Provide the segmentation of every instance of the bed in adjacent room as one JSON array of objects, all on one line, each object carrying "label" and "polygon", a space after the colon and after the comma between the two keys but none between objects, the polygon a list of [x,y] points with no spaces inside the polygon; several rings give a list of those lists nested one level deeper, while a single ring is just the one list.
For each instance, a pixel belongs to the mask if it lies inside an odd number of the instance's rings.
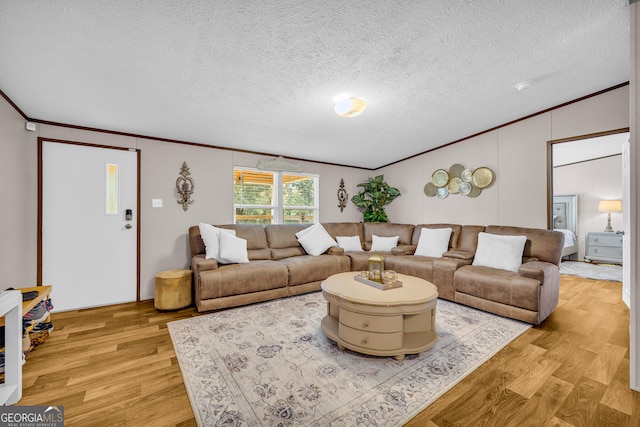
[{"label": "bed in adjacent room", "polygon": [[564,242],[564,247],[562,253],[562,259],[578,260],[577,223],[577,195],[562,195],[553,197],[552,222],[552,229],[563,233],[565,237]]}]

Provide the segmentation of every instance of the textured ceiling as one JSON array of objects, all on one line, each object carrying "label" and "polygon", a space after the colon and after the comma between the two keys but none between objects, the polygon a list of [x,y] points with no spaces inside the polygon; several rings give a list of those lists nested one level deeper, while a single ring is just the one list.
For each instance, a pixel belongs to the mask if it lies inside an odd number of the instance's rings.
[{"label": "textured ceiling", "polygon": [[[571,100],[628,81],[629,55],[628,2],[624,0],[443,0],[435,1],[381,0],[359,1],[327,0],[135,0],[0,0],[0,88],[29,118],[368,168],[375,168]],[[369,104],[363,115],[345,120],[333,112],[334,96],[345,93],[364,98]],[[513,87],[520,81],[533,80],[533,85],[520,93]]]}]

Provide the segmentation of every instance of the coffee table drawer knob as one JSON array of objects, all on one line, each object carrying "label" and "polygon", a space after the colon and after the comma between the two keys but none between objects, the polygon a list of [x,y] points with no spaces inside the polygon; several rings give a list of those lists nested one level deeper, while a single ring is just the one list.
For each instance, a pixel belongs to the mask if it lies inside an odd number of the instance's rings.
[{"label": "coffee table drawer knob", "polygon": [[367,328],[369,327],[369,323],[368,322],[364,322],[362,325],[363,328]]},{"label": "coffee table drawer knob", "polygon": [[362,341],[361,339],[361,344],[364,345],[368,344],[368,339],[363,339]]}]

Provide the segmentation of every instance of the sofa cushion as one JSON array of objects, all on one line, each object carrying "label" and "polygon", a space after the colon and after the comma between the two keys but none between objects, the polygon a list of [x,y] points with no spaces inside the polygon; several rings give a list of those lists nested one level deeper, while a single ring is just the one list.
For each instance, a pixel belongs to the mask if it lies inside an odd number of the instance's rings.
[{"label": "sofa cushion", "polygon": [[448,250],[452,232],[452,228],[423,228],[421,232],[417,247],[414,254],[415,255],[440,258],[444,252]]},{"label": "sofa cushion", "polygon": [[316,281],[321,281],[334,274],[350,271],[350,261],[349,257],[342,255],[328,255],[325,254],[317,256],[305,255],[281,259],[278,262],[287,267],[289,274],[289,287]]},{"label": "sofa cushion", "polygon": [[339,247],[343,248],[347,252],[361,252],[363,251],[361,242],[360,237],[356,235],[357,236],[335,236]]},{"label": "sofa cushion", "polygon": [[472,265],[488,267],[516,272],[522,263],[522,258],[525,244],[527,240],[527,236],[516,236],[498,235],[482,232],[478,234],[478,245]]},{"label": "sofa cushion", "polygon": [[345,254],[351,259],[351,271],[358,271],[367,270],[368,272],[369,266],[368,261],[369,257],[373,254],[367,251],[362,252],[349,252]]},{"label": "sofa cushion", "polygon": [[460,234],[460,236],[456,250],[469,253],[474,254],[476,250],[478,241],[478,233],[485,231],[485,226],[467,225],[463,225]]},{"label": "sofa cushion", "polygon": [[363,223],[343,222],[337,222],[333,223],[322,223],[322,224],[326,230],[335,240],[337,236],[359,236],[361,242],[364,242],[365,239],[364,234],[364,227]]},{"label": "sofa cushion", "polygon": [[296,234],[299,242],[308,254],[313,256],[317,256],[327,251],[331,247],[339,245],[326,231],[321,224],[315,224],[297,233]]},{"label": "sofa cushion", "polygon": [[219,237],[220,241],[220,259],[217,261],[222,264],[239,263],[247,263],[249,262],[247,250],[247,240],[238,237],[228,232],[222,232]]},{"label": "sofa cushion", "polygon": [[243,294],[286,287],[288,282],[288,271],[285,265],[274,261],[264,260],[258,260],[247,263],[223,265],[216,269],[206,271],[199,273],[199,298],[203,300]]},{"label": "sofa cushion", "polygon": [[300,224],[270,224],[263,227],[264,228],[269,247],[271,251],[271,256],[273,260],[279,260],[284,258],[302,255],[307,255],[304,249],[298,241],[296,233],[308,227],[308,225]]},{"label": "sofa cushion", "polygon": [[391,255],[385,258],[385,269],[389,269],[409,275],[421,278],[430,282],[433,282],[433,259],[435,258],[415,255],[413,256],[399,256]]},{"label": "sofa cushion", "polygon": [[518,307],[538,312],[540,289],[540,280],[519,276],[515,273],[510,271],[481,266],[466,265],[459,268],[454,272],[454,285],[456,293],[463,293],[487,300]]}]

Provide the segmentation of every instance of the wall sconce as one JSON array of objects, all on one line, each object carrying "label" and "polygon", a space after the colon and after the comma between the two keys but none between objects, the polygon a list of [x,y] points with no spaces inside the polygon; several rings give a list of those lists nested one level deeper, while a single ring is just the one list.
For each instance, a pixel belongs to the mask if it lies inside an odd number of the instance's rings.
[{"label": "wall sconce", "polygon": [[343,212],[343,210],[346,206],[348,198],[348,195],[345,189],[345,186],[343,178],[341,178],[339,189],[337,193],[337,197],[339,202],[337,207],[339,207],[341,212]]},{"label": "wall sconce", "polygon": [[622,212],[622,200],[599,200],[598,210],[601,212],[608,212],[608,218],[607,225],[604,232],[614,232],[614,231],[611,225],[611,212]]},{"label": "wall sconce", "polygon": [[195,185],[193,178],[190,177],[190,172],[185,160],[182,166],[180,176],[176,181],[176,188],[178,193],[180,197],[177,203],[182,205],[184,211],[186,212],[191,204],[195,201],[190,199],[194,189]]}]

